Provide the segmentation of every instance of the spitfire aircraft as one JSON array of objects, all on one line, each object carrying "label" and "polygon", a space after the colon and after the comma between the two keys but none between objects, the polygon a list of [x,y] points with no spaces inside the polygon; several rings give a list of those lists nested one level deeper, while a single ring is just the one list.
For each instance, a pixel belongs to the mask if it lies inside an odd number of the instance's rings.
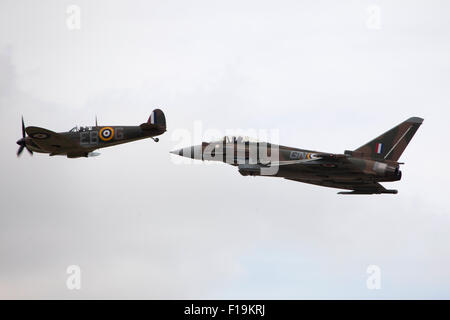
[{"label": "spitfire aircraft", "polygon": [[130,142],[147,138],[151,138],[157,143],[159,139],[154,137],[163,134],[166,130],[166,120],[163,112],[159,109],[155,109],[151,114],[148,121],[138,126],[99,126],[96,119],[95,126],[81,127],[76,126],[67,132],[57,133],[43,128],[31,126],[25,127],[24,121],[22,116],[22,138],[17,141],[19,148],[17,152],[17,157],[26,149],[31,155],[35,152],[42,153],[47,153],[51,156],[58,155],[64,155],[69,158],[88,157],[100,155],[93,150]]},{"label": "spitfire aircraft", "polygon": [[205,142],[201,144],[173,151],[170,153],[194,159],[220,161],[238,167],[239,172],[245,176],[273,176],[326,187],[351,190],[338,192],[341,194],[380,194],[385,193],[396,194],[397,190],[390,190],[383,187],[380,182],[400,181],[401,175],[399,158],[422,123],[422,118],[412,117],[353,151],[346,151],[342,154],[337,154],[307,150],[266,143],[257,142],[241,137],[224,137],[221,141],[211,142]]}]

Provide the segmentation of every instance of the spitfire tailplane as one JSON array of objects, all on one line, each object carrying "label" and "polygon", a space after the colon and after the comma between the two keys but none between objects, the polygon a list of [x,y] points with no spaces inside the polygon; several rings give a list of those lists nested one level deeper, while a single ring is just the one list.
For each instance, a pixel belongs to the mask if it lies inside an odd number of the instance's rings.
[{"label": "spitfire tailplane", "polygon": [[399,161],[398,160],[422,123],[424,119],[417,117],[411,117],[388,131],[355,150],[351,152],[345,152],[353,154],[352,156],[377,160]]}]

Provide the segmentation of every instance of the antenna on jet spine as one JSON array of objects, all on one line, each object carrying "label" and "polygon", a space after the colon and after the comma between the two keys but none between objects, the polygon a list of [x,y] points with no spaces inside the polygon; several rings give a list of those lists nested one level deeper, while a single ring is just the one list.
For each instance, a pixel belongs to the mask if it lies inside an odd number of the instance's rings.
[{"label": "antenna on jet spine", "polygon": [[95,126],[98,127],[97,116],[95,116]]}]

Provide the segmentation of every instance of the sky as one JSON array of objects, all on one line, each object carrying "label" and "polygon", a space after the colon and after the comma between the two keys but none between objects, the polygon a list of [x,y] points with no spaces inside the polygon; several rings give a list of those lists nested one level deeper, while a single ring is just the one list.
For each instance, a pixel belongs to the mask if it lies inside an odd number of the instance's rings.
[{"label": "sky", "polygon": [[[5,299],[373,299],[450,299],[450,212],[448,204],[449,170],[445,167],[450,155],[447,145],[450,96],[450,3],[443,1],[233,1],[0,1],[0,142],[2,147],[0,191],[0,298]],[[180,160],[168,152],[233,130],[275,132],[268,140],[290,146],[336,153],[355,149],[413,115],[426,119],[400,159],[404,163],[402,181],[384,184],[399,191],[398,195],[338,196],[337,190],[268,177],[242,177],[233,166]],[[138,125],[147,120],[153,108],[161,108],[166,114],[168,130],[157,143],[146,140],[100,150],[100,157],[71,159],[40,154],[16,156],[22,114],[26,125],[40,126],[60,133],[78,125],[93,125],[97,115],[100,125]],[[80,289],[69,289],[67,267],[75,265],[81,270]],[[378,267],[380,288],[368,288],[369,266]]]}]

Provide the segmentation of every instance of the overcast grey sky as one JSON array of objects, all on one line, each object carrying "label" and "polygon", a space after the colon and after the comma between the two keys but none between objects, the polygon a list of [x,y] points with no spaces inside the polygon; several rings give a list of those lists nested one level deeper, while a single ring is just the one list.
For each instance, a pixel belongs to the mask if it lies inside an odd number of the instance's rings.
[{"label": "overcast grey sky", "polygon": [[[448,202],[448,152],[450,88],[450,2],[443,1],[25,1],[0,1],[0,111],[2,156],[0,170],[0,298],[371,298],[450,298],[450,212]],[[405,162],[402,181],[385,185],[400,190],[398,195],[344,197],[336,194],[337,190],[266,177],[241,177],[235,168],[227,165],[176,164],[168,152],[180,144],[173,133],[194,130],[194,121],[200,121],[204,129],[278,129],[280,144],[331,152],[354,149],[412,115],[426,119],[400,160]],[[20,115],[24,115],[26,124],[63,132],[76,125],[92,125],[97,114],[100,124],[138,125],[146,120],[156,106],[166,112],[168,131],[157,145],[149,139],[100,151],[100,158],[70,159],[37,154],[16,159],[16,140],[20,138]],[[66,289],[66,267],[79,264],[82,274],[82,290]],[[366,284],[368,265],[381,267],[381,290],[368,290]],[[81,9],[80,30],[69,30],[66,9],[72,4]],[[380,10],[381,23],[373,22],[373,5]]]}]

